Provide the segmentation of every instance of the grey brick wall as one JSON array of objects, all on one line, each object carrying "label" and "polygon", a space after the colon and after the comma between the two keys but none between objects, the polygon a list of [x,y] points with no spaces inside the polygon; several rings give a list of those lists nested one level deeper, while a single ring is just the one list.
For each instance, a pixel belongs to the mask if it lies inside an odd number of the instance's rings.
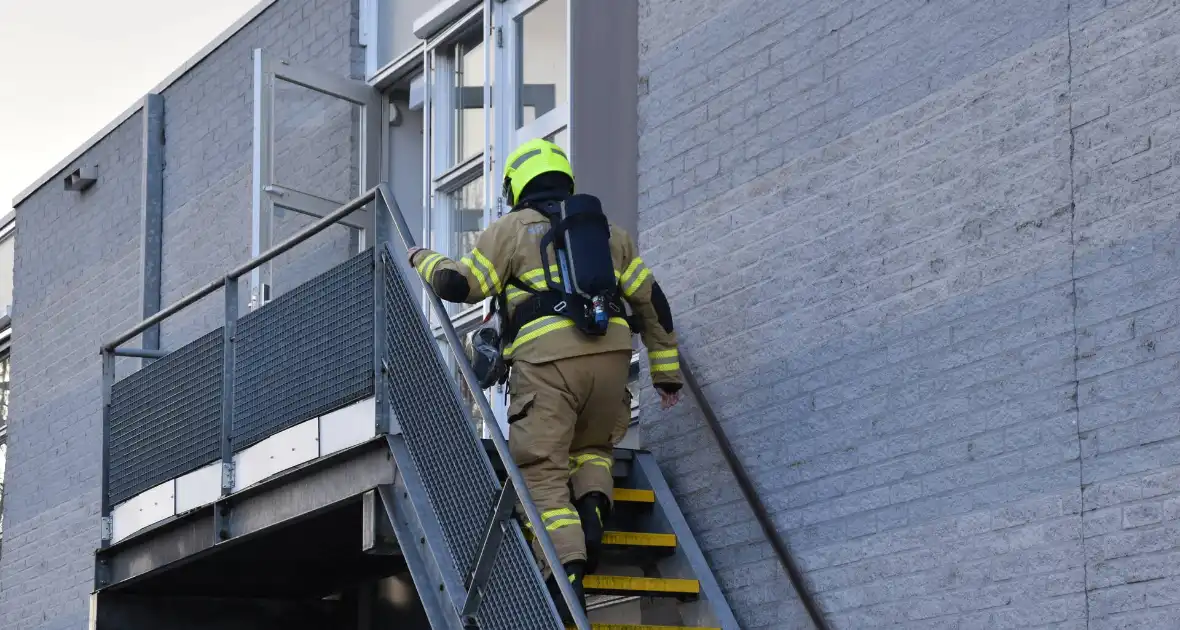
[{"label": "grey brick wall", "polygon": [[20,206],[17,215],[14,312],[13,379],[5,494],[5,527],[0,572],[0,627],[16,629],[81,629],[87,624],[87,597],[93,586],[93,552],[98,542],[101,441],[101,363],[97,360],[99,339],[129,328],[137,318],[139,294],[139,212],[142,121],[137,113],[81,159],[80,164],[98,164],[99,182],[82,194],[64,191],[56,179]]},{"label": "grey brick wall", "polygon": [[[670,295],[687,352],[740,453],[836,628],[1171,628],[1179,617],[1180,427],[1176,422],[1177,219],[1170,207],[1177,189],[1175,93],[1180,9],[1160,1],[864,0],[690,2],[648,0],[640,6],[640,246]],[[808,627],[788,587],[694,411],[659,414],[646,401],[644,440],[659,456],[745,628]]]},{"label": "grey brick wall", "polygon": [[[78,163],[99,163],[100,181],[83,194],[65,192],[54,179],[18,207],[13,373],[3,547],[0,563],[0,627],[7,629],[85,629],[93,580],[93,553],[99,538],[101,415],[99,343],[139,321],[139,250],[142,122],[138,113],[86,153]],[[364,52],[357,47],[357,0],[280,0],[164,91],[166,117],[163,300],[167,305],[249,257],[253,81],[251,51],[258,46],[294,63],[317,67],[338,76],[362,76]],[[355,118],[348,107],[308,93],[286,88],[277,97],[277,170],[308,192],[346,200],[356,184]],[[342,228],[277,260],[275,278],[279,293],[345,259],[348,240]],[[222,298],[218,293],[163,325],[163,347],[176,347],[220,324]],[[278,221],[276,239],[288,235],[307,220],[289,213]],[[120,377],[129,374],[133,364],[120,364]]]},{"label": "grey brick wall", "polygon": [[[356,19],[358,0],[280,0],[164,92],[167,136],[164,193],[163,301],[167,305],[249,258],[251,234],[253,83],[252,49],[260,47],[277,58],[340,76],[363,77],[363,50],[358,47]],[[275,180],[324,197],[347,201],[356,189],[356,141],[352,108],[342,102],[280,81],[275,89]],[[335,227],[274,262],[275,296],[348,257],[346,229]],[[184,344],[220,324],[223,300],[218,293],[162,326],[162,345]],[[275,243],[312,220],[288,211],[276,219]]]}]

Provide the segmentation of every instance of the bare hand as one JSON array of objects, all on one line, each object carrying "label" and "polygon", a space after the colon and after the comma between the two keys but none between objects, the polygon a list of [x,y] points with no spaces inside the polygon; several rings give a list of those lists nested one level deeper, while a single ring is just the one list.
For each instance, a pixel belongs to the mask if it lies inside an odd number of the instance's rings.
[{"label": "bare hand", "polygon": [[662,389],[657,389],[661,399],[661,410],[667,410],[675,406],[680,401],[680,391],[670,393]]},{"label": "bare hand", "polygon": [[411,247],[408,252],[408,260],[411,267],[414,267],[414,258],[417,253],[424,250],[420,247]]}]

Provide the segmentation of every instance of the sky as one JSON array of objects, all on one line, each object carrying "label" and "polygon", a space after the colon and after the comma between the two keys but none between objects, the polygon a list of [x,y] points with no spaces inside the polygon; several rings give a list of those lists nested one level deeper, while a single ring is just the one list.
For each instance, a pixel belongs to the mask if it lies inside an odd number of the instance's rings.
[{"label": "sky", "polygon": [[0,215],[8,213],[13,198],[114,119],[256,4],[259,0],[206,0],[182,2],[178,0],[60,0],[51,3],[32,0],[0,0]]}]

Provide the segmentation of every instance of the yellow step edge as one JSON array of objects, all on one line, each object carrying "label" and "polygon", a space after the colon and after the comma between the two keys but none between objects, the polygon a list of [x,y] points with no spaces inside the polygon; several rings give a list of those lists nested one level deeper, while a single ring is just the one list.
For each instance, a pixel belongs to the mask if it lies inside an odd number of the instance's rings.
[{"label": "yellow step edge", "polygon": [[[678,626],[669,626],[625,624],[598,624],[592,623],[590,627],[594,630],[722,630],[718,628],[686,627]],[[573,630],[575,626],[568,626],[569,630]]]},{"label": "yellow step edge", "polygon": [[643,503],[655,503],[655,498],[654,492],[650,490],[641,490],[621,488],[615,488],[613,492],[613,499],[618,502]]},{"label": "yellow step edge", "polygon": [[602,543],[608,545],[638,547],[664,547],[673,548],[677,546],[677,540],[675,534],[665,534],[607,531],[603,533]]},{"label": "yellow step edge", "polygon": [[583,583],[587,593],[601,592],[612,593],[640,593],[682,595],[695,595],[700,593],[700,581],[685,579],[633,577],[624,576],[586,575]]}]

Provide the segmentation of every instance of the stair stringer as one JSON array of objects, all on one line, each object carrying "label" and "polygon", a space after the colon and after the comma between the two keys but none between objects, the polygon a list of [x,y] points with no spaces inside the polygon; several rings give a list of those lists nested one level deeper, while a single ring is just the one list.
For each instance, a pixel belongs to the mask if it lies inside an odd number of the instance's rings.
[{"label": "stair stringer", "polygon": [[676,607],[682,624],[692,626],[713,627],[725,630],[740,630],[738,623],[682,512],[653,455],[649,452],[635,451],[631,473],[633,488],[654,491],[655,502],[651,510],[640,518],[641,531],[676,534],[678,543],[674,553],[656,563],[658,577],[681,578],[694,578],[700,582],[700,596],[693,601],[682,602]]},{"label": "stair stringer", "polygon": [[[471,570],[497,500],[501,486],[443,358],[442,353],[406,280],[408,269],[387,247],[382,248],[379,269],[383,269],[383,368],[388,405],[410,465],[398,460],[399,470],[416,472],[416,480],[399,474],[399,478],[417,488],[425,499],[418,516],[424,521],[438,523],[433,539],[425,548],[445,575],[466,576]],[[562,625],[518,524],[511,518],[476,615],[481,630],[560,630]],[[465,591],[442,601],[446,607],[462,601]]]}]

